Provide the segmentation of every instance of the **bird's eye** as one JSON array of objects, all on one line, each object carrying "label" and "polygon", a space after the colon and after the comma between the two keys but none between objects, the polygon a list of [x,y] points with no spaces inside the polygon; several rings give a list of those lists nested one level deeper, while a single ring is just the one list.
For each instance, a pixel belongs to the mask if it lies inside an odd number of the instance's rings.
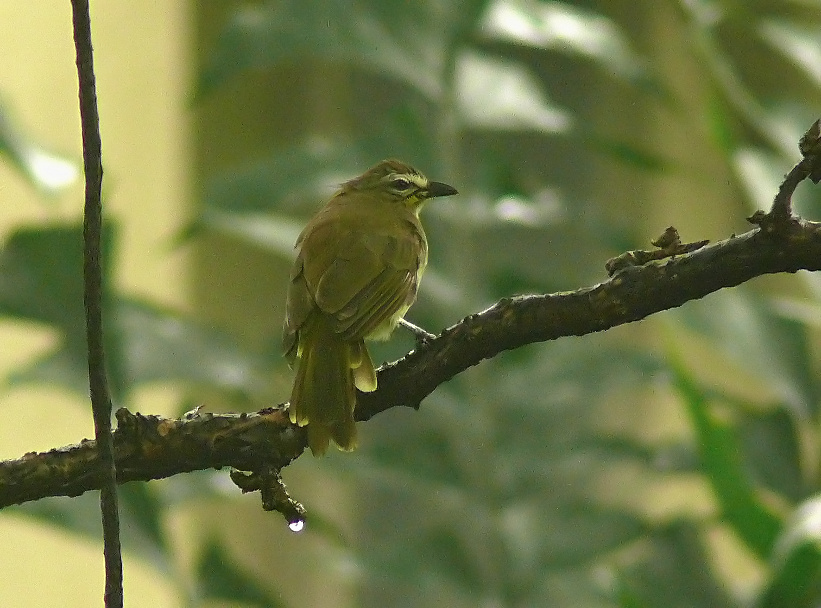
[{"label": "bird's eye", "polygon": [[391,183],[391,187],[398,191],[402,191],[406,190],[410,187],[410,183],[407,179],[401,178],[395,178]]}]

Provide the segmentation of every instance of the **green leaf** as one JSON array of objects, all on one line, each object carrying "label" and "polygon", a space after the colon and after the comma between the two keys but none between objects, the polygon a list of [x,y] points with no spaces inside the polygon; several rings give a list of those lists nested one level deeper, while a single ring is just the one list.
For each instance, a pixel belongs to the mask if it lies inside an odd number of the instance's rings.
[{"label": "green leaf", "polygon": [[222,234],[237,238],[246,243],[270,252],[287,260],[292,260],[295,254],[294,247],[297,239],[305,224],[305,220],[299,220],[271,213],[261,214],[212,211],[205,210],[195,224],[195,228],[206,228]]},{"label": "green leaf", "polygon": [[407,555],[405,559],[413,559],[414,554],[418,556],[426,556],[425,563],[420,569],[420,578],[443,578],[442,584],[450,585],[455,584],[468,592],[482,588],[482,575],[476,559],[465,540],[458,530],[445,526],[425,532],[424,536],[419,539],[420,545],[416,547],[416,551]]},{"label": "green leaf", "polygon": [[514,570],[529,573],[535,578],[547,568],[567,567],[586,563],[634,540],[647,532],[647,527],[641,518],[634,513],[592,504],[552,503],[550,499],[514,501],[502,508],[499,517],[500,533],[505,542],[509,563]]},{"label": "green leaf", "polygon": [[610,574],[605,567],[597,566],[589,567],[584,568],[552,570],[544,572],[537,588],[525,595],[514,587],[506,593],[507,606],[529,606],[575,608],[614,608],[615,604],[609,596],[612,585]]},{"label": "green leaf", "polygon": [[645,543],[636,548],[634,559],[626,566],[620,567],[616,572],[615,594],[622,606],[648,608],[703,608],[730,607],[736,605],[727,592],[725,583],[720,580],[712,565],[712,560],[702,542],[703,532],[692,521],[676,520],[654,531]]},{"label": "green leaf", "polygon": [[35,142],[13,118],[9,107],[0,100],[0,154],[5,154],[11,162],[31,184],[47,194],[56,194],[77,181],[81,174],[78,163],[66,157],[49,150]]},{"label": "green leaf", "polygon": [[803,472],[801,448],[799,441],[801,431],[792,415],[782,408],[762,412],[758,411],[751,404],[741,404],[744,409],[738,430],[747,469],[754,481],[780,494],[789,501],[796,501],[806,495],[807,485]]},{"label": "green leaf", "polygon": [[737,135],[735,131],[735,117],[726,101],[715,90],[711,90],[704,108],[708,132],[722,154],[727,158],[731,158],[734,152],[739,145]]},{"label": "green leaf", "polygon": [[786,319],[790,319],[814,329],[821,329],[821,300],[786,296],[777,298],[773,302],[773,309],[780,315]]},{"label": "green leaf", "polygon": [[[13,371],[8,380],[13,383],[48,380],[87,392],[87,369],[83,299],[83,244],[82,227],[78,225],[47,225],[34,228],[20,228],[9,237],[0,251],[0,315],[49,325],[60,333],[60,343],[56,350],[33,364],[28,369]],[[104,301],[111,301],[108,289],[111,284],[111,258],[116,232],[112,225],[106,225],[103,232],[102,255],[104,261],[103,294]]]},{"label": "green leaf", "polygon": [[[104,280],[109,370],[116,389],[128,389],[139,383],[181,380],[238,391],[259,386],[262,381],[262,358],[245,351],[226,335],[177,314],[143,302],[117,299],[109,293],[112,247],[115,236],[112,227],[106,227],[103,237]],[[13,372],[8,379],[12,384],[31,382],[52,383],[85,393],[87,389],[87,372],[82,273],[82,228],[78,226],[50,226],[38,228],[25,228],[13,233],[0,252],[0,315],[47,324],[60,332],[62,340],[56,349],[28,366]]]},{"label": "green leaf", "polygon": [[594,149],[633,168],[648,171],[670,171],[675,168],[672,160],[650,150],[629,142],[616,140],[593,132],[583,135],[588,144]]},{"label": "green leaf", "polygon": [[772,204],[774,194],[783,180],[785,164],[781,156],[760,148],[740,147],[733,152],[731,159],[735,170],[751,204],[753,210],[769,210]]},{"label": "green leaf", "polygon": [[495,0],[486,13],[481,26],[481,35],[486,38],[539,49],[550,50],[586,57],[602,65],[608,73],[614,74],[632,83],[641,85],[651,91],[660,89],[659,85],[651,75],[646,61],[633,51],[627,38],[618,24],[605,16],[564,2],[549,2],[533,0]]},{"label": "green leaf", "polygon": [[816,608],[821,600],[821,497],[816,496],[800,504],[788,521],[783,534],[779,539],[774,554],[774,573],[761,595],[762,599],[758,605],[762,608]]},{"label": "green leaf", "polygon": [[679,441],[663,443],[659,445],[650,445],[645,442],[628,437],[622,437],[610,434],[600,436],[594,433],[589,436],[581,436],[576,443],[575,452],[581,455],[591,454],[597,455],[597,459],[603,463],[624,461],[636,463],[654,471],[665,473],[695,473],[699,471],[698,457],[691,444]]},{"label": "green leaf", "polygon": [[59,386],[76,393],[84,395],[88,395],[88,376],[87,349],[85,341],[79,340],[63,341],[57,349],[38,358],[26,365],[10,372],[6,378],[8,386],[13,387],[39,383]]},{"label": "green leaf", "polygon": [[757,29],[760,36],[806,74],[817,86],[821,86],[821,33],[817,27],[801,25],[781,19],[771,18],[766,18],[761,20]]},{"label": "green leaf", "polygon": [[717,90],[721,95],[721,100],[733,111],[735,120],[742,119],[752,126],[769,145],[787,158],[795,156],[795,140],[789,131],[785,130],[782,124],[756,96],[741,76],[731,57],[722,49],[715,33],[713,20],[698,25],[692,37],[692,42],[705,71],[717,86]]},{"label": "green leaf", "polygon": [[[540,346],[542,356],[522,361],[512,361],[500,371],[497,386],[502,400],[509,404],[498,413],[499,423],[514,443],[521,441],[520,433],[541,434],[543,428],[513,430],[521,423],[521,413],[528,409],[533,416],[556,416],[561,413],[567,413],[568,418],[574,418],[585,424],[581,410],[599,396],[603,387],[613,390],[642,386],[648,377],[666,370],[662,360],[655,356],[602,336],[590,336],[588,341],[559,342]],[[539,377],[540,382],[531,386],[527,386],[527,378]],[[543,385],[552,387],[548,394],[544,394]],[[591,348],[591,340],[595,347]]]},{"label": "green leaf", "polygon": [[283,603],[237,565],[232,557],[222,544],[215,540],[211,540],[204,547],[198,561],[197,568],[197,580],[201,598],[208,600],[219,600],[243,603],[252,606],[263,608],[275,608],[284,607]]},{"label": "green leaf", "polygon": [[[267,362],[264,356],[244,349],[229,335],[178,313],[163,309],[153,304],[135,300],[117,301],[107,323],[107,360],[109,374],[115,394],[124,395],[141,385],[156,382],[182,382],[221,389],[244,395],[260,390],[267,384],[265,369]],[[85,394],[87,390],[87,375],[85,343],[64,341],[57,350],[10,374],[8,380],[12,385],[39,382],[56,385]]]},{"label": "green leaf", "polygon": [[344,2],[325,2],[318,0],[281,0],[260,5],[249,5],[238,8],[220,37],[216,48],[200,76],[198,90],[200,95],[208,94],[229,79],[246,70],[269,69],[283,62],[296,63],[310,57],[370,69],[407,83],[428,97],[437,98],[441,92],[447,42],[446,19],[441,19],[435,3],[378,2],[363,0]]},{"label": "green leaf", "polygon": [[[361,462],[333,461],[331,466],[358,471],[360,475],[366,474],[382,487],[389,487],[396,483],[400,484],[402,491],[423,492],[426,485],[457,489],[464,484],[463,473],[455,460],[447,431],[426,425],[404,425],[400,439],[395,434],[384,432],[378,427],[367,445]],[[386,422],[379,423],[381,427],[405,418],[402,413],[390,413]]]},{"label": "green leaf", "polygon": [[741,457],[742,451],[737,432],[732,425],[720,419],[710,408],[706,397],[689,374],[678,363],[673,365],[674,383],[687,409],[699,447],[703,469],[720,505],[722,516],[749,548],[764,560],[769,556],[782,525],[781,520],[770,507],[759,498],[749,480]]},{"label": "green leaf", "polygon": [[[57,225],[17,230],[8,240],[0,253],[0,315],[47,324],[61,333],[60,344],[55,350],[26,367],[12,372],[8,378],[9,383],[46,382],[87,393],[87,370],[83,300],[82,257],[82,227]],[[104,290],[109,368],[116,388],[129,388],[138,383],[183,380],[234,390],[243,390],[259,385],[261,358],[245,352],[224,334],[196,323],[180,315],[143,302],[116,299],[110,292],[113,242],[116,232],[108,225],[103,234]]]},{"label": "green leaf", "polygon": [[[0,314],[12,317],[46,324],[56,327],[68,336],[85,336],[83,300],[83,244],[82,227],[78,225],[47,225],[34,228],[20,228],[9,237],[0,253]],[[110,261],[115,232],[110,225],[103,230],[102,259]],[[111,263],[104,265],[104,288],[110,286]]]},{"label": "green leaf", "polygon": [[179,313],[163,309],[151,303],[125,299],[118,302],[113,321],[116,342],[112,345],[112,357],[116,357],[122,370],[124,386],[131,387],[148,382],[180,381],[247,394],[260,389],[265,383],[264,358],[241,347],[226,333],[202,324]]},{"label": "green leaf", "polygon": [[754,295],[742,288],[731,291],[724,291],[709,295],[709,301],[692,302],[672,313],[673,317],[703,336],[755,378],[762,380],[800,420],[816,415],[819,405],[819,385],[816,374],[811,365],[810,346],[806,326],[791,319],[784,318],[770,302]]},{"label": "green leaf", "polygon": [[151,549],[156,554],[168,557],[169,548],[166,540],[163,519],[165,512],[164,506],[156,492],[156,488],[141,482],[133,482],[118,486],[118,497],[121,511],[125,521],[120,526],[129,526],[133,532],[139,532],[139,538],[143,540],[147,549]]},{"label": "green leaf", "polygon": [[461,119],[468,127],[496,130],[530,130],[547,134],[565,133],[572,127],[573,121],[569,113],[548,101],[538,80],[519,62],[504,60],[472,52],[465,52],[458,57],[456,72],[457,108]]},{"label": "green leaf", "polygon": [[339,184],[357,175],[378,159],[380,151],[387,147],[387,143],[361,138],[344,142],[320,140],[312,140],[299,143],[235,170],[219,174],[207,183],[203,196],[203,207],[208,211],[248,213],[258,213],[279,210],[298,210],[307,202],[314,207],[318,207],[318,202],[329,198]]},{"label": "green leaf", "polygon": [[619,576],[615,576],[615,593],[613,594],[619,608],[647,608],[648,604],[641,600],[636,592],[629,587]]}]

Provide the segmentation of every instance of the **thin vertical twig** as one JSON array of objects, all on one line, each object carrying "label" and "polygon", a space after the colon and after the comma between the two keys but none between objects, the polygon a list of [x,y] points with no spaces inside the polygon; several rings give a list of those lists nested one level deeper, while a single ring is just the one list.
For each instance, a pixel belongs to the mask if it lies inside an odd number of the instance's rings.
[{"label": "thin vertical twig", "polygon": [[107,380],[103,342],[102,299],[103,294],[101,256],[102,210],[101,196],[102,176],[101,145],[94,70],[89,5],[88,0],[72,0],[74,36],[79,83],[79,97],[82,131],[85,185],[84,228],[84,302],[86,319],[90,397],[94,419],[96,443],[100,462],[105,478],[102,483],[100,499],[102,518],[105,570],[105,586],[104,599],[106,607],[118,608],[123,606],[122,567],[117,491],[111,422],[111,398]]}]

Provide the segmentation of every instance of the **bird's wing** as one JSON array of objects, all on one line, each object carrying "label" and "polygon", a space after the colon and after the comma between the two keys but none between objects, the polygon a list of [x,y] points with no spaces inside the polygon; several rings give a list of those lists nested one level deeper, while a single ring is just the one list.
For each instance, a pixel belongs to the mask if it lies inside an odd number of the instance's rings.
[{"label": "bird's wing", "polygon": [[416,288],[416,276],[420,263],[421,238],[411,225],[396,234],[382,234],[378,232],[348,228],[341,231],[339,226],[318,225],[305,239],[316,239],[325,246],[312,248],[312,252],[321,251],[320,256],[312,255],[311,259],[303,259],[302,275],[317,307],[336,318],[338,332],[349,339],[363,338],[413,299]]},{"label": "bird's wing", "polygon": [[302,254],[300,250],[291,271],[286,303],[286,312],[283,330],[282,346],[287,358],[293,364],[295,358],[299,355],[298,332],[304,326],[315,306],[312,296],[305,281]]},{"label": "bird's wing", "polygon": [[337,332],[350,339],[367,337],[382,324],[411,303],[416,291],[416,272],[402,271],[388,267],[364,289],[359,292],[337,315]]}]

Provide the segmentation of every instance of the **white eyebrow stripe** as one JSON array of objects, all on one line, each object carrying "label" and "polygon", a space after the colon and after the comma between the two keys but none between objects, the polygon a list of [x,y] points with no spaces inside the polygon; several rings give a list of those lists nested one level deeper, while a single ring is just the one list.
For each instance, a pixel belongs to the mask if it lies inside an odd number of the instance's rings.
[{"label": "white eyebrow stripe", "polygon": [[392,179],[401,178],[405,179],[414,184],[420,188],[426,188],[429,182],[428,182],[427,178],[417,174],[410,173],[406,174],[394,174]]}]

